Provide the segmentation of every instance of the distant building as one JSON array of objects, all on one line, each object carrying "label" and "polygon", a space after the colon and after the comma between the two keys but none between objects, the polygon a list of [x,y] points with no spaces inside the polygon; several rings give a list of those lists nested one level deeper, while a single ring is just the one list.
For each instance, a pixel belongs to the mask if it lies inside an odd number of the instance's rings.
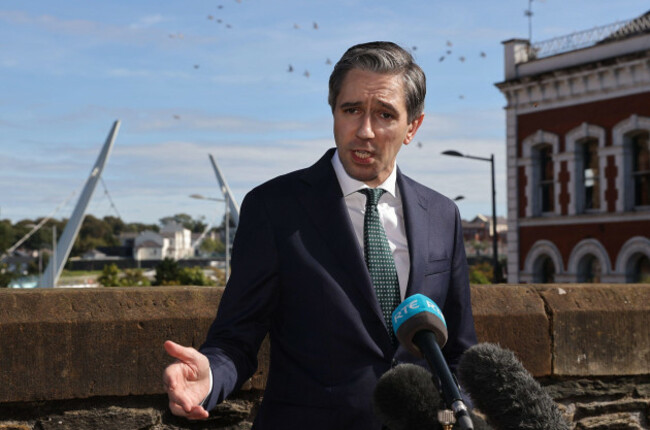
[{"label": "distant building", "polygon": [[149,231],[142,232],[134,238],[133,253],[134,260],[162,260],[166,258],[177,260],[193,256],[194,252],[191,241],[191,231],[176,223],[172,222],[162,227],[160,233]]},{"label": "distant building", "polygon": [[[466,255],[469,257],[484,256],[492,257],[492,218],[478,213],[473,220],[462,220],[463,234]],[[504,257],[507,252],[507,223],[506,218],[501,217],[497,217],[497,252],[500,258]]]},{"label": "distant building", "polygon": [[531,45],[528,40],[514,39],[505,42],[505,81],[496,84],[507,100],[508,254],[508,282],[650,282],[650,11],[639,18]]}]

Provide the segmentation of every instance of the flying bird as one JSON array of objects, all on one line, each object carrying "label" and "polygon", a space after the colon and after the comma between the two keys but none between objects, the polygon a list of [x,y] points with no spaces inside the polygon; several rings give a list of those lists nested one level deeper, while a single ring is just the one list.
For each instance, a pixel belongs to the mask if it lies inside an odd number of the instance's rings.
[{"label": "flying bird", "polygon": [[486,53],[485,52],[481,52],[480,55],[481,57],[485,58],[486,57]]},{"label": "flying bird", "polygon": [[453,46],[452,42],[448,40],[446,43],[446,45],[450,47]]},{"label": "flying bird", "polygon": [[195,64],[194,67],[194,69],[199,69],[200,66],[197,64]]},{"label": "flying bird", "polygon": [[465,57],[464,56],[460,56],[459,59],[459,61],[463,62],[465,61]]},{"label": "flying bird", "polygon": [[317,30],[319,27],[317,23],[318,22],[313,22],[313,29]]},{"label": "flying bird", "polygon": [[296,29],[300,29],[300,26],[296,23],[294,23],[293,28]]},{"label": "flying bird", "polygon": [[331,59],[329,58],[327,58],[325,63],[328,65],[331,65],[332,63]]},{"label": "flying bird", "polygon": [[444,55],[439,58],[439,62],[440,62],[444,61],[445,57]]},{"label": "flying bird", "polygon": [[290,73],[294,71],[293,66],[290,64],[287,71]]},{"label": "flying bird", "polygon": [[177,114],[173,115],[173,118],[177,120],[180,120],[180,115],[175,115]]},{"label": "flying bird", "polygon": [[306,77],[309,78],[310,76],[310,72],[308,70],[304,70],[306,71],[302,74]]}]

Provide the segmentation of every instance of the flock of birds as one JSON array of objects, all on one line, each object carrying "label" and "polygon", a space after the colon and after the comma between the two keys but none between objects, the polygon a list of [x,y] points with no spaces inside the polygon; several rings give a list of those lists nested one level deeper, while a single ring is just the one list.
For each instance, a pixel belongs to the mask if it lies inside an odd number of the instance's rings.
[{"label": "flock of birds", "polygon": [[[438,62],[442,62],[451,57],[453,52],[452,49],[453,43],[447,39],[443,54],[439,57]],[[207,20],[216,22],[217,24],[222,25],[227,29],[232,29],[233,25],[223,20],[224,19],[212,14],[207,14]],[[183,39],[183,33],[173,33],[168,36],[173,39]],[[296,72],[296,67],[290,63],[285,71],[288,73],[292,73]],[[318,23],[314,21],[310,26],[312,30],[316,31],[320,28]],[[311,75],[309,69],[305,69],[301,75],[308,79]],[[293,29],[298,31],[303,28],[299,23],[293,23]],[[330,58],[326,58],[324,64],[329,66],[333,64],[332,60]],[[465,62],[467,58],[463,55],[461,55],[456,58],[461,62]],[[481,51],[479,55],[480,58],[486,58],[486,52]],[[224,9],[224,4],[219,4],[216,8],[220,11]],[[411,51],[414,52],[419,48],[416,46],[411,46]],[[200,69],[200,64],[194,64],[193,69]],[[180,115],[173,115],[174,119],[180,119]],[[461,100],[465,98],[463,94],[458,96]],[[422,143],[418,142],[417,144],[420,149],[422,147]],[[242,0],[234,0],[238,3],[242,3]]]}]

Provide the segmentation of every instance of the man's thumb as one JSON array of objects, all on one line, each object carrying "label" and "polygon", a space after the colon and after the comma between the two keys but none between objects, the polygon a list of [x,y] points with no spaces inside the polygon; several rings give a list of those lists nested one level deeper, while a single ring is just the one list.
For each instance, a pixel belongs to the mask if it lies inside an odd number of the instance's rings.
[{"label": "man's thumb", "polygon": [[164,348],[169,355],[185,363],[192,362],[196,361],[196,355],[198,352],[193,348],[189,347],[185,347],[174,342],[169,340],[164,343]]}]

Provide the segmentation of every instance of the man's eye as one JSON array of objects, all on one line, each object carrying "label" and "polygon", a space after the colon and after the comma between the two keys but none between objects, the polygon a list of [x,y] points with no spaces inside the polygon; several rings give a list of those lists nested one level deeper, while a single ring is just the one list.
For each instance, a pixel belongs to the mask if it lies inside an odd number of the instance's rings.
[{"label": "man's eye", "polygon": [[348,108],[344,109],[345,114],[346,113],[353,114],[358,112],[359,110],[358,108],[352,107],[353,108]]},{"label": "man's eye", "polygon": [[392,119],[393,117],[392,113],[384,112],[379,115],[384,119]]}]

